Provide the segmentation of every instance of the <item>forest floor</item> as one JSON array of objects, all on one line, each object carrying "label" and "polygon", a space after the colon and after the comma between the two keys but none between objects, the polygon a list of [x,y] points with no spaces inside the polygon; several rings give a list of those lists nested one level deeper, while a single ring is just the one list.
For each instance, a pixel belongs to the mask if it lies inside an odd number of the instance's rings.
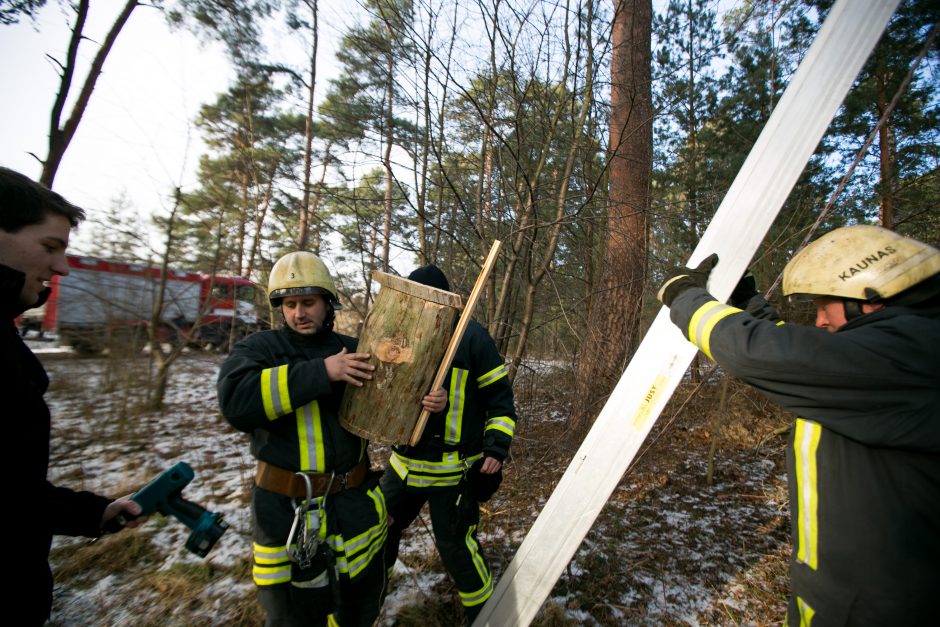
[{"label": "forest floor", "polygon": [[[789,418],[740,383],[730,382],[726,409],[720,410],[718,382],[707,384],[689,400],[694,384],[683,383],[549,597],[533,625],[766,625],[782,623],[786,605],[789,531],[784,452]],[[224,516],[230,527],[205,560],[183,548],[190,531],[175,519],[154,515],[144,526],[93,542],[79,538],[55,538],[51,560],[56,582],[51,625],[260,625],[262,620],[250,574],[249,488],[254,468],[245,435],[231,429],[219,414],[214,388],[221,355],[188,353],[175,363],[163,411],[142,411],[148,365],[142,357],[78,359],[66,353],[38,350],[52,381],[47,397],[53,416],[50,479],[57,484],[116,496],[129,493],[178,461],[188,461],[197,475],[182,496]],[[499,493],[482,507],[479,539],[496,577],[504,571],[577,449],[566,424],[565,398],[556,395],[569,386],[570,374],[556,368],[522,368],[516,382],[518,432]],[[463,619],[456,592],[434,549],[429,520],[425,513],[407,533],[379,624],[406,626],[460,625]],[[373,466],[383,466],[388,452],[381,446],[372,447]],[[713,482],[707,482],[713,446]]]}]

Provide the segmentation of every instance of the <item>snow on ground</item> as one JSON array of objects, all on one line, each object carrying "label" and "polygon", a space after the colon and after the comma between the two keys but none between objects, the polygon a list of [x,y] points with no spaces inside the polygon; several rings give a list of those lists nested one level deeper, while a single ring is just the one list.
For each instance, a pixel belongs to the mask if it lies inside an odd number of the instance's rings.
[{"label": "snow on ground", "polygon": [[[142,528],[101,540],[106,561],[137,550],[128,566],[119,568],[89,558],[77,568],[68,561],[88,539],[55,538],[52,562],[57,581],[52,623],[59,626],[137,624],[170,625],[225,625],[257,623],[248,563],[251,548],[248,500],[255,463],[248,453],[247,436],[232,429],[219,414],[215,393],[215,378],[222,355],[187,353],[174,365],[164,408],[160,413],[140,411],[141,381],[148,365],[145,359],[80,359],[45,352],[41,356],[53,382],[46,397],[53,415],[50,479],[57,484],[117,496],[131,492],[180,460],[191,464],[197,476],[182,490],[183,497],[223,516],[230,527],[204,561],[183,548],[190,531],[177,520],[154,516]],[[551,595],[570,624],[654,624],[697,625],[721,623],[768,624],[782,619],[783,600],[772,590],[772,613],[729,620],[728,616],[748,616],[753,586],[764,585],[758,572],[767,557],[779,553],[787,542],[785,486],[781,449],[728,451],[718,460],[716,485],[704,486],[707,446],[700,446],[704,429],[696,424],[678,431],[674,444],[658,444],[621,483]],[[484,507],[479,536],[496,576],[505,569],[568,462],[556,453],[558,414],[547,411],[535,416],[520,408],[520,432],[502,490]],[[407,532],[379,625],[421,624],[399,618],[404,607],[451,604],[450,616],[459,616],[455,592],[437,557],[426,516]],[[373,462],[384,461],[385,450],[378,446]],[[676,467],[662,466],[669,455],[680,461]],[[141,620],[159,606],[159,615]]]}]

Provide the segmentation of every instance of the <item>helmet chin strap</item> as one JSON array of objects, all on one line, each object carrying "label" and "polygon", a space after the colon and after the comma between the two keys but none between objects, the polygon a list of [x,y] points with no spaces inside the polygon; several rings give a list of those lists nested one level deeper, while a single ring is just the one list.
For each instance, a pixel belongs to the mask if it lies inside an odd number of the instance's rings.
[{"label": "helmet chin strap", "polygon": [[327,303],[327,311],[326,316],[322,325],[322,329],[327,332],[332,331],[334,325],[335,317],[335,310],[331,302],[329,300]]},{"label": "helmet chin strap", "polygon": [[863,302],[852,299],[843,299],[843,305],[846,322],[851,321],[865,314],[862,309]]}]

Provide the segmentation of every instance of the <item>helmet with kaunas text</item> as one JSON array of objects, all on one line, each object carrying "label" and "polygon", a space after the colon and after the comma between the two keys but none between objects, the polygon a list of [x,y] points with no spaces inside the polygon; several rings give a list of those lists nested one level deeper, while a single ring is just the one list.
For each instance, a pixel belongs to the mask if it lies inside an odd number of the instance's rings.
[{"label": "helmet with kaunas text", "polygon": [[919,241],[875,225],[855,225],[836,229],[822,236],[797,253],[786,266],[783,276],[783,294],[793,299],[811,299],[822,296],[869,301],[888,299],[897,295],[940,272],[940,250]]},{"label": "helmet with kaunas text", "polygon": [[318,294],[324,296],[334,309],[341,309],[334,282],[325,264],[315,254],[305,251],[290,252],[282,257],[274,264],[269,277],[268,290],[268,296],[272,306],[279,307],[283,299],[289,296]]}]

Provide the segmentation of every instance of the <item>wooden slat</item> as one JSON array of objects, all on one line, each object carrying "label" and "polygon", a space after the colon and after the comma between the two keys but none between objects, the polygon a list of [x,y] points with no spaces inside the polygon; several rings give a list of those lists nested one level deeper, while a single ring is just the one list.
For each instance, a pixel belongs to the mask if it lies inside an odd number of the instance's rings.
[{"label": "wooden slat", "polygon": [[[447,350],[430,389],[433,390],[441,387],[446,376],[450,369],[450,365],[471,318],[477,302],[485,286],[486,281],[495,263],[502,241],[494,240],[486,260],[467,301],[464,311],[459,320]],[[430,414],[429,410],[423,409],[417,422],[410,441],[410,446],[416,446],[420,439]]]}]

